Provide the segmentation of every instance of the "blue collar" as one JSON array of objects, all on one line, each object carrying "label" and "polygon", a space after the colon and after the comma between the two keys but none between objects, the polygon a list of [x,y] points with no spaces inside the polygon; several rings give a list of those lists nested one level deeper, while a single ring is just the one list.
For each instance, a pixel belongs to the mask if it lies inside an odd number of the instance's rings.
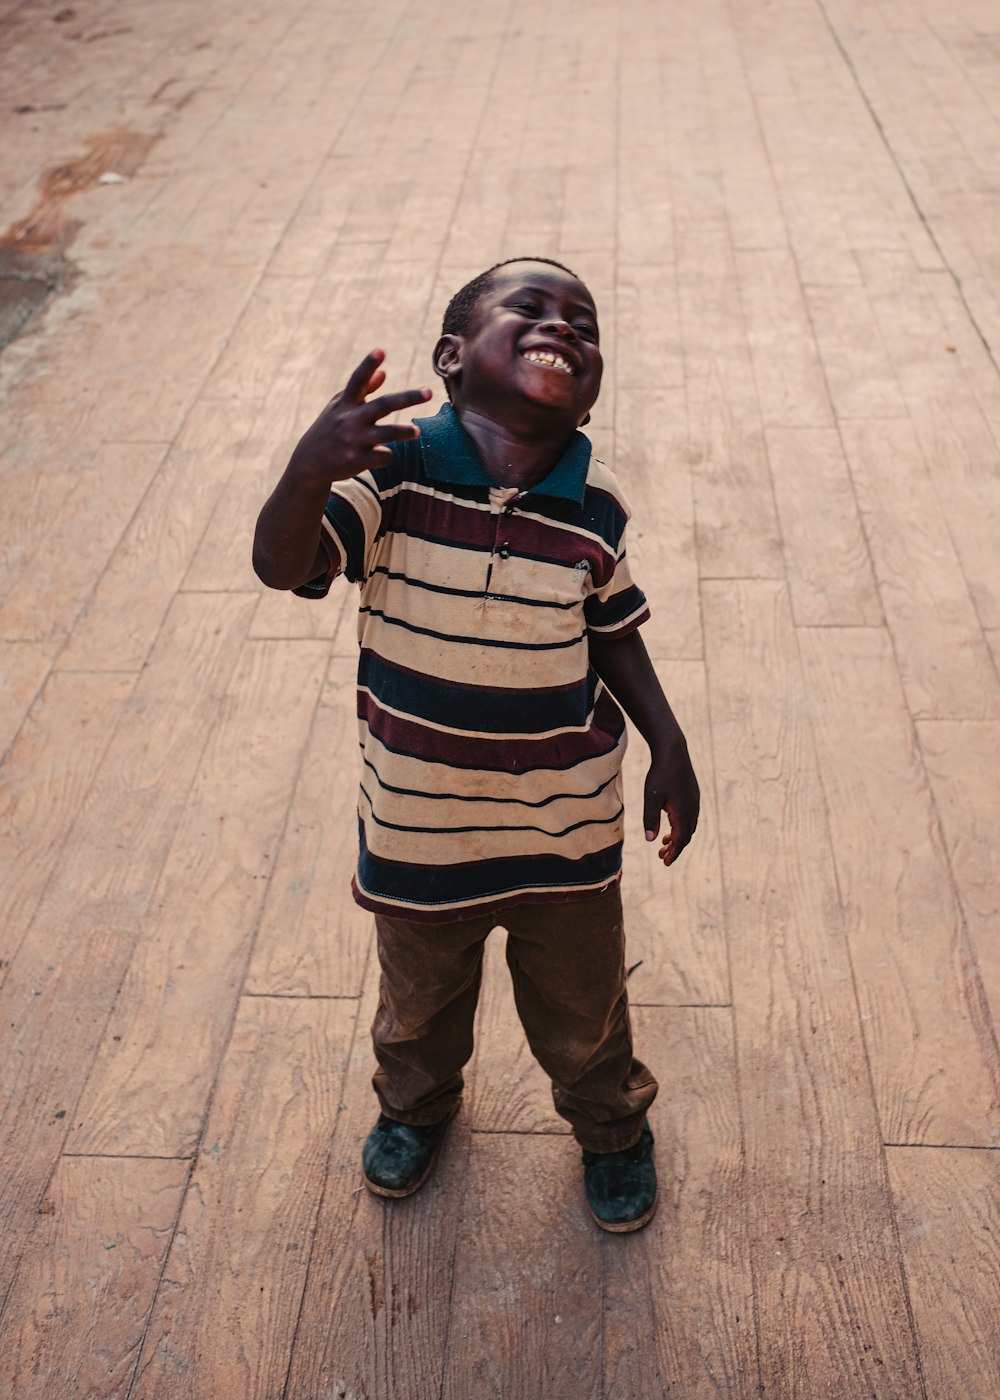
[{"label": "blue collar", "polygon": [[[431,479],[449,484],[493,487],[497,484],[490,476],[472,439],[462,426],[451,404],[446,402],[434,417],[414,420],[420,430],[420,447],[424,470]],[[591,455],[591,442],[582,432],[577,431],[551,471],[526,492],[564,499],[583,506],[587,473]]]}]

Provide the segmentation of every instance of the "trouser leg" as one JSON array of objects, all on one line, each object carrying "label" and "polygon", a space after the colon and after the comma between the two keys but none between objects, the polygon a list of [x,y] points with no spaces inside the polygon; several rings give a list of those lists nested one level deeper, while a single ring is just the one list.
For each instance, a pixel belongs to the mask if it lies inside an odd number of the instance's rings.
[{"label": "trouser leg", "polygon": [[488,916],[444,924],[430,924],[376,915],[377,948],[381,967],[380,1000],[371,1031],[378,1068],[372,1081],[383,1112],[389,1117],[412,1125],[429,1125],[447,1117],[458,1106],[463,1086],[462,1069],[472,1053],[474,1017],[480,988],[484,941],[496,921]]},{"label": "trouser leg", "polygon": [[580,1146],[589,1151],[611,1152],[632,1146],[640,1137],[644,1117],[658,1090],[653,1074],[634,1056],[626,990],[623,925],[620,894],[617,888],[590,901],[514,907],[496,918],[508,931],[507,954],[517,1008],[533,1053],[552,1081],[553,1100],[558,1113],[570,1123]]}]

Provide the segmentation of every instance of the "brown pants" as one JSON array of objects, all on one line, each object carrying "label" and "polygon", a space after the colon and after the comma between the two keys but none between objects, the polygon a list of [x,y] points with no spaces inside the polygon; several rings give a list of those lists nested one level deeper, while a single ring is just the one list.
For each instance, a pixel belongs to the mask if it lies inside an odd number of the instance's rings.
[{"label": "brown pants", "polygon": [[618,887],[593,899],[557,904],[518,905],[450,923],[430,924],[376,915],[376,928],[381,968],[380,1001],[372,1032],[378,1067],[373,1081],[383,1112],[390,1118],[416,1125],[432,1124],[449,1115],[458,1104],[463,1086],[462,1070],[473,1050],[473,1024],[480,986],[484,943],[493,927],[503,926],[508,932],[507,955],[517,1009],[532,1052],[551,1079],[555,1110],[570,1123],[581,1148],[599,1152],[617,1151],[635,1144],[658,1086],[651,1072],[633,1056],[625,979],[624,934]]}]

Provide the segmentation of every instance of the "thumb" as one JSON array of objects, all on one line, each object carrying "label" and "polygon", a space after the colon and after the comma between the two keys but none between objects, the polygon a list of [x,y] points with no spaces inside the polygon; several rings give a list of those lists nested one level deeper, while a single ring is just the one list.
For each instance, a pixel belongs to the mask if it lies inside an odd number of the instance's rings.
[{"label": "thumb", "polygon": [[654,786],[651,773],[646,779],[644,790],[643,815],[643,824],[646,841],[655,841],[660,829],[661,813],[662,808],[659,795]]}]

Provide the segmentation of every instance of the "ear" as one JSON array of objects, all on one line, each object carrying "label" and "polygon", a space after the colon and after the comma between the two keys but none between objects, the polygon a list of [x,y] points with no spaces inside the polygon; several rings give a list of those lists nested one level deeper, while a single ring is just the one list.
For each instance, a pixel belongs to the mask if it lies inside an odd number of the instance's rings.
[{"label": "ear", "polygon": [[438,341],[433,352],[433,367],[436,374],[444,380],[454,382],[461,372],[461,358],[462,340],[459,336],[448,334],[442,336]]}]

